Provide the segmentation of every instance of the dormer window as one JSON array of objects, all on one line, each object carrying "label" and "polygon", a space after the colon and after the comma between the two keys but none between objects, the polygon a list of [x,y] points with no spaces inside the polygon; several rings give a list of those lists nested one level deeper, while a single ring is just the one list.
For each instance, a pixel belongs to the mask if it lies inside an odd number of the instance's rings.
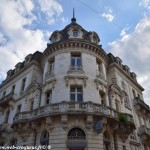
[{"label": "dormer window", "polygon": [[122,67],[122,60],[118,57],[116,57],[116,61],[119,66]]},{"label": "dormer window", "polygon": [[78,37],[79,35],[79,31],[76,29],[73,30],[73,35],[74,37]]},{"label": "dormer window", "polygon": [[25,65],[29,63],[31,61],[32,55],[33,54],[29,54],[25,59]]},{"label": "dormer window", "polygon": [[58,31],[54,31],[56,32],[53,32],[50,38],[51,43],[58,42],[61,38],[61,33]]},{"label": "dormer window", "polygon": [[15,67],[16,67],[15,70],[15,72],[19,71],[21,68],[21,64],[23,63],[19,62]]},{"label": "dormer window", "polygon": [[124,65],[123,68],[128,74],[130,71],[129,72],[130,68],[126,65]]},{"label": "dormer window", "polygon": [[12,73],[13,75],[13,70],[9,70],[7,73],[7,78],[11,77]]},{"label": "dormer window", "polygon": [[100,41],[99,37],[96,32],[89,32],[89,35],[90,41],[96,44],[98,44]]},{"label": "dormer window", "polygon": [[136,74],[133,72],[131,72],[131,77],[136,80]]},{"label": "dormer window", "polygon": [[59,36],[55,35],[53,37],[53,42],[57,42],[58,41],[58,37]]}]

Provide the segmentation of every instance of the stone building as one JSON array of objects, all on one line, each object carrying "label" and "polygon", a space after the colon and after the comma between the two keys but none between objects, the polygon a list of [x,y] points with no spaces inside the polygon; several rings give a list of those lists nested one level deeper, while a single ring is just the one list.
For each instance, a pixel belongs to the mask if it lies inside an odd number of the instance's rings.
[{"label": "stone building", "polygon": [[150,107],[144,102],[142,93],[143,87],[137,82],[135,73],[130,71],[129,67],[122,64],[122,60],[118,57],[114,57],[111,53],[107,54],[99,43],[100,39],[96,32],[88,32],[77,23],[75,18],[73,17],[70,24],[60,31],[57,30],[53,32],[50,38],[50,42],[44,52],[37,52],[27,55],[24,61],[16,64],[15,69],[7,71],[7,76],[0,86],[0,146],[23,146],[50,145],[52,150],[150,150]]}]

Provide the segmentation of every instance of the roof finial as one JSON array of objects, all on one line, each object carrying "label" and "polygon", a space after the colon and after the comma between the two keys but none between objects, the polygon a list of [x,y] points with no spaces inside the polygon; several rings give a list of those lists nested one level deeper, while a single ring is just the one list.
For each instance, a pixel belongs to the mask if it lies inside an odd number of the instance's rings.
[{"label": "roof finial", "polygon": [[76,18],[74,17],[75,15],[75,9],[73,7],[73,18]]},{"label": "roof finial", "polygon": [[75,13],[75,9],[73,7],[73,18],[71,20],[72,22],[76,22]]}]

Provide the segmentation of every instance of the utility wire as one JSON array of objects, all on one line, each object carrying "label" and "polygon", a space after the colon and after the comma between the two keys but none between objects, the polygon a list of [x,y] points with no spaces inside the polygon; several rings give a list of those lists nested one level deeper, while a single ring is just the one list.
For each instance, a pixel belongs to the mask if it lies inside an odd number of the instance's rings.
[{"label": "utility wire", "polygon": [[[89,9],[93,11],[96,15],[100,15],[100,12],[99,12],[93,8],[88,5],[84,2],[80,0],[77,1],[79,2],[83,5],[87,7]],[[136,37],[136,35],[132,34],[130,34],[127,30],[126,33],[130,35],[134,38],[139,41],[144,45],[148,48],[150,48],[150,45],[144,44],[142,43],[144,43],[146,42]],[[125,28],[119,25],[113,21],[109,22],[118,28],[118,29],[123,30],[121,29]],[[104,3],[101,1],[103,5],[104,7]]]}]

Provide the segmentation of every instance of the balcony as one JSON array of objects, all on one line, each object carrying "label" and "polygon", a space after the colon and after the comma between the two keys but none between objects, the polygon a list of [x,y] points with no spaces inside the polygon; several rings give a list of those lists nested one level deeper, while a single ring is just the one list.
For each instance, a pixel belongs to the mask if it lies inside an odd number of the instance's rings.
[{"label": "balcony", "polygon": [[8,106],[13,104],[14,100],[14,94],[12,91],[11,93],[0,99],[0,107],[4,108]]},{"label": "balcony", "polygon": [[138,130],[138,134],[139,134],[142,141],[142,142],[147,143],[145,142],[150,142],[149,140],[150,138],[150,128],[148,128],[144,125],[143,125],[141,126],[140,126]]},{"label": "balcony", "polygon": [[103,80],[105,80],[105,76],[104,73],[101,72],[97,70],[96,75],[97,78]]},{"label": "balcony", "polygon": [[83,65],[71,65],[70,64],[68,73],[84,73],[82,66]]},{"label": "balcony", "polygon": [[55,76],[54,71],[55,70],[52,70],[45,73],[45,80],[52,78]]},{"label": "balcony", "polygon": [[138,97],[135,97],[134,100],[134,105],[136,110],[138,111],[142,111],[143,112],[144,111],[146,113],[150,113],[150,107],[143,101]]},{"label": "balcony", "polygon": [[[49,105],[44,106],[34,110],[31,112],[22,112],[18,114],[14,117],[14,123],[19,122],[23,122],[29,120],[35,120],[42,117],[52,116],[56,115],[67,114],[83,114],[81,115],[87,114],[103,116],[108,116],[106,117],[115,118],[117,121],[119,113],[115,111],[115,110],[105,106],[104,108],[104,106],[100,104],[96,104],[91,102],[82,102],[78,103],[74,102],[60,102],[62,103],[57,103]],[[132,116],[128,114],[126,114],[128,123],[129,122],[134,123],[133,120]]]},{"label": "balcony", "polygon": [[143,135],[144,134],[150,137],[150,128],[148,128],[144,125],[143,125],[139,127],[139,135]]},{"label": "balcony", "polygon": [[0,125],[0,133],[4,132],[12,130],[11,129],[11,125],[5,122],[1,124]]}]

